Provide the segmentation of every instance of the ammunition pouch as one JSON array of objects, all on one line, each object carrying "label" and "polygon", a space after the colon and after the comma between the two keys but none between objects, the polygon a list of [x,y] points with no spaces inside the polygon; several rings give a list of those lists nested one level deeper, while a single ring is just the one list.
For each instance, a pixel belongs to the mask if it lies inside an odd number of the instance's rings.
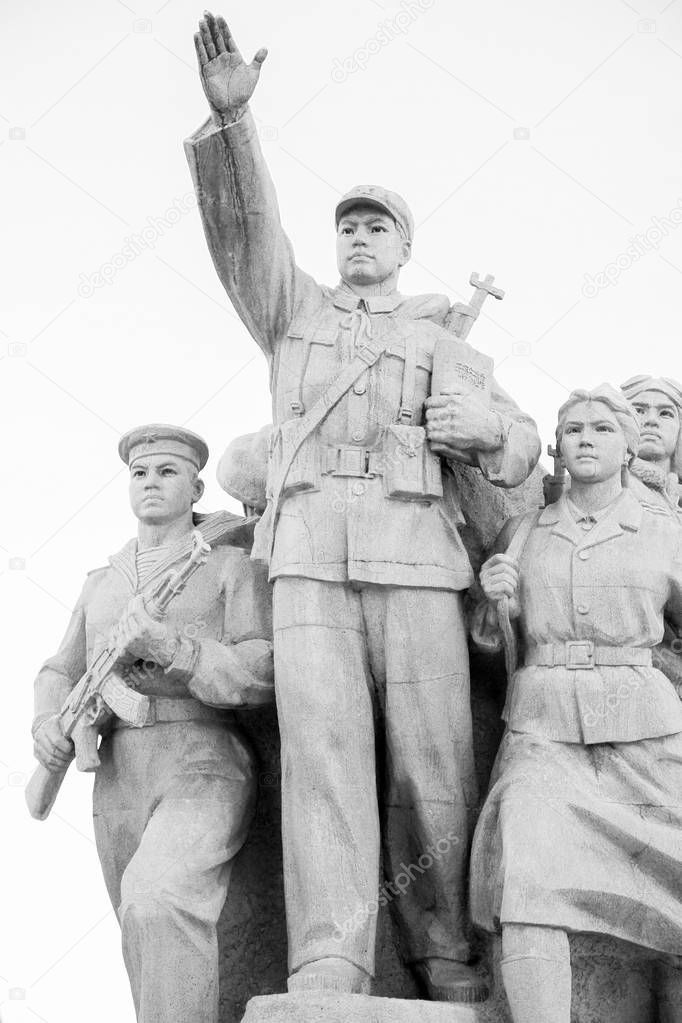
[{"label": "ammunition pouch", "polygon": [[426,433],[424,427],[396,424],[388,427],[384,433],[382,455],[385,496],[400,500],[429,501],[440,500],[443,496],[441,458],[433,453],[426,439]]}]

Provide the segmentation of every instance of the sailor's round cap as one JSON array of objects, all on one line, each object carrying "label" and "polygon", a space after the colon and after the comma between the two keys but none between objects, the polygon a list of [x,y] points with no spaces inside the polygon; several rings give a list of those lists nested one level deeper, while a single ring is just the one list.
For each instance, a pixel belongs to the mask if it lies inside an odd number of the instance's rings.
[{"label": "sailor's round cap", "polygon": [[149,424],[131,429],[121,437],[118,447],[119,456],[129,466],[138,458],[153,455],[165,454],[183,458],[191,463],[200,471],[207,464],[209,452],[207,444],[200,436],[182,427],[165,424]]},{"label": "sailor's round cap", "polygon": [[389,214],[400,228],[408,241],[412,242],[414,233],[414,222],[412,214],[405,200],[398,194],[380,186],[370,185],[359,185],[354,187],[342,197],[336,207],[335,216],[335,221],[337,228],[343,214],[355,206],[366,204],[377,206]]}]

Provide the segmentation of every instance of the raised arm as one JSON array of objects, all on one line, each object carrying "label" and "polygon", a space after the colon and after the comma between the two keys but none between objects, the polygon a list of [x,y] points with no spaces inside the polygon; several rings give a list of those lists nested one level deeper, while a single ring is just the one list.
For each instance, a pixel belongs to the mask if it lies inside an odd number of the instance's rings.
[{"label": "raised arm", "polygon": [[284,335],[293,315],[297,292],[315,283],[296,267],[291,245],[281,226],[275,190],[262,154],[254,121],[247,107],[268,51],[260,48],[250,64],[246,64],[224,19],[207,13],[194,37],[202,84],[211,110],[211,119],[185,142],[185,150],[191,171],[208,246],[218,275],[241,319],[267,356],[271,358],[276,341]]}]

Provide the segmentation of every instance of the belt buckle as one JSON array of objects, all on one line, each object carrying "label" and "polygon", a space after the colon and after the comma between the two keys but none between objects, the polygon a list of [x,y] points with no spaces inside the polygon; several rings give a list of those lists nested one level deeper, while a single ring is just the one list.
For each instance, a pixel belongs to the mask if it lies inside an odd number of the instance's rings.
[{"label": "belt buckle", "polygon": [[364,448],[343,447],[339,449],[338,465],[332,475],[351,477],[364,477],[366,473],[367,454]]},{"label": "belt buckle", "polygon": [[565,667],[572,670],[589,670],[594,668],[595,664],[594,659],[595,655],[593,642],[586,640],[565,641]]}]

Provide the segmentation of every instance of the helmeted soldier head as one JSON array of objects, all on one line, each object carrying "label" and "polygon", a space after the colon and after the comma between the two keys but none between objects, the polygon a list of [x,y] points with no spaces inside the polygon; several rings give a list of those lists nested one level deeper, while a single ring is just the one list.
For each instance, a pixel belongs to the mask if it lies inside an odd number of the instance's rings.
[{"label": "helmeted soldier head", "polygon": [[200,436],[184,428],[165,424],[150,424],[132,429],[122,436],[118,448],[121,459],[130,467],[130,501],[134,513],[139,520],[153,524],[171,523],[191,511],[193,504],[200,500],[204,491],[204,484],[198,474],[208,461],[208,446]]},{"label": "helmeted soldier head", "polygon": [[337,234],[337,265],[342,278],[348,285],[386,285],[394,289],[400,269],[409,261],[414,230],[414,221],[408,205],[400,195],[382,187],[371,185],[359,185],[351,189],[337,204],[335,215]]},{"label": "helmeted soldier head", "polygon": [[682,432],[681,428],[682,406],[682,385],[670,377],[657,377],[644,374],[632,377],[621,385],[621,389],[637,414],[640,424],[641,434],[638,456],[645,461],[658,464],[665,472],[673,472],[682,481]]}]

